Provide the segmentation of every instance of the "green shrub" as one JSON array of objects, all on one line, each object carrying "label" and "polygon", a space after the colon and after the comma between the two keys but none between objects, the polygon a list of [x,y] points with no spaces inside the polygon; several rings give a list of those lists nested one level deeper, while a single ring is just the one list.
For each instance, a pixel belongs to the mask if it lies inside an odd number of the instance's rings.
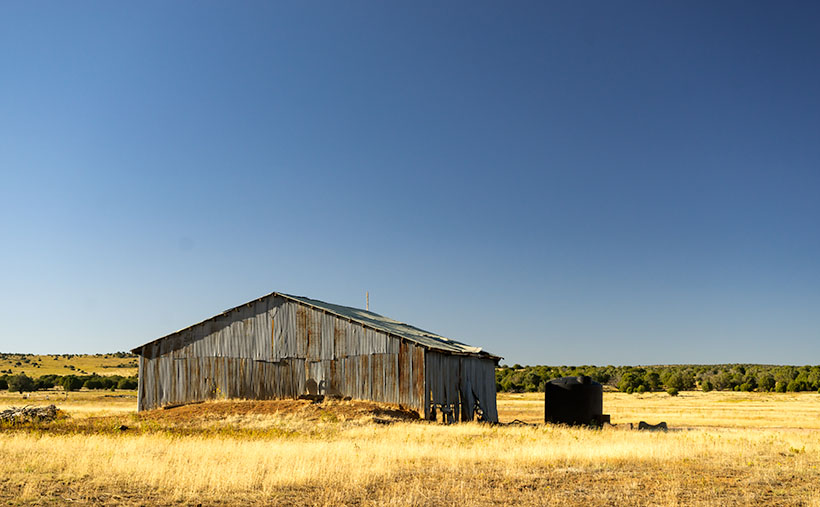
[{"label": "green shrub", "polygon": [[643,374],[636,371],[627,371],[622,376],[617,386],[620,391],[629,393],[630,394],[634,392],[640,386],[644,384]]},{"label": "green shrub", "polygon": [[711,381],[707,380],[702,383],[701,387],[703,392],[708,392],[713,391],[714,387]]},{"label": "green shrub", "polygon": [[542,379],[538,373],[534,371],[527,371],[524,376],[524,390],[527,392],[538,392],[542,385]]},{"label": "green shrub", "polygon": [[764,391],[769,392],[774,390],[776,385],[775,380],[771,374],[763,374],[758,380],[758,386],[760,391]]},{"label": "green shrub", "polygon": [[132,377],[133,378],[122,378],[117,385],[117,389],[132,390],[137,389],[138,385],[137,379]]},{"label": "green shrub", "polygon": [[26,392],[35,391],[35,384],[34,380],[23,373],[21,373],[13,376],[8,379],[8,387],[10,391],[16,391],[21,393]]},{"label": "green shrub", "polygon": [[671,396],[678,396],[679,392],[677,388],[672,387],[672,388],[667,389],[667,393]]},{"label": "green shrub", "polygon": [[660,375],[656,372],[647,372],[644,376],[644,385],[646,386],[645,390],[654,391],[659,389],[662,383],[660,377]]},{"label": "green shrub", "polygon": [[51,379],[43,377],[39,377],[35,382],[35,390],[40,390],[53,388],[55,384]]},{"label": "green shrub", "polygon": [[787,384],[786,389],[789,392],[799,392],[803,390],[803,382],[797,380],[793,380]]},{"label": "green shrub", "polygon": [[635,392],[641,394],[645,393],[647,390],[645,386],[646,385],[640,384],[636,390],[635,388]]},{"label": "green shrub", "polygon": [[785,393],[786,391],[786,383],[782,382],[783,381],[779,381],[775,383],[775,388],[774,390],[779,393]]},{"label": "green shrub", "polygon": [[0,390],[3,390],[8,389],[8,383],[6,379],[7,378],[0,378]]},{"label": "green shrub", "polygon": [[67,391],[75,391],[79,389],[83,386],[83,380],[73,375],[70,375],[63,377],[62,384],[63,388]]}]

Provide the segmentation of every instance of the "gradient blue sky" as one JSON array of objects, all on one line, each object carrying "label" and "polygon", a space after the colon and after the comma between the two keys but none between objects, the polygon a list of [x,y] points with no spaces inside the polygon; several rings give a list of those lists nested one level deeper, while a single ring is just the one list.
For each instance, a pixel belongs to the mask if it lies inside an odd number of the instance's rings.
[{"label": "gradient blue sky", "polygon": [[819,363],[820,351],[820,5],[816,2],[355,2],[117,2],[2,2],[0,15],[0,351],[94,354],[131,348],[274,290],[362,308],[369,290],[372,310],[501,354],[508,364]]}]

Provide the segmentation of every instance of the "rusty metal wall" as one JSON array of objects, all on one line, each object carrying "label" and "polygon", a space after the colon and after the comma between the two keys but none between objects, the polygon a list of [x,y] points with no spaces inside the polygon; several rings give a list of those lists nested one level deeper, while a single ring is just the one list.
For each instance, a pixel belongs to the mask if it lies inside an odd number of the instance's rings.
[{"label": "rusty metal wall", "polygon": [[160,356],[146,361],[143,378],[140,382],[139,405],[140,410],[151,408],[162,405],[223,398],[264,399],[295,397],[305,391],[305,375],[304,360],[289,360],[276,363],[240,358],[216,357],[174,359],[168,356]]},{"label": "rusty metal wall", "polygon": [[138,406],[141,411],[163,405],[223,398],[269,399],[295,397],[306,392],[306,383],[311,379],[327,393],[403,405],[424,412],[429,393],[425,393],[425,349],[404,339],[368,328],[357,322],[278,296],[272,296],[246,305],[142,347],[140,357],[140,379]]},{"label": "rusty metal wall", "polygon": [[444,414],[444,419],[451,421],[466,421],[473,420],[477,406],[481,411],[485,420],[497,422],[498,418],[496,402],[495,375],[495,361],[491,359],[469,356],[450,355],[432,351],[426,351],[426,382],[429,387],[429,397],[425,410],[426,418],[437,418],[437,412]]}]

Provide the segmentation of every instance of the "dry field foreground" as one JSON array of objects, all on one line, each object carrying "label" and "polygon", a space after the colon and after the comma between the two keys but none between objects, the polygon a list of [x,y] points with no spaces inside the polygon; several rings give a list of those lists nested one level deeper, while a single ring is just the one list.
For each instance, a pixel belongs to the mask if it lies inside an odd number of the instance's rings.
[{"label": "dry field foreground", "polygon": [[[0,394],[0,406],[56,402],[70,417],[47,424],[0,429],[0,500],[9,504],[105,503],[110,504],[267,504],[464,505],[475,504],[602,505],[739,504],[820,505],[820,396],[815,394],[684,393],[680,396],[605,394],[605,411],[613,415],[613,422],[667,421],[673,429],[668,432],[597,430],[551,426],[441,425],[409,420],[400,410],[386,411],[366,402],[342,402],[317,405],[299,401],[265,402],[216,402],[136,415],[134,398],[114,398],[85,392],[71,394],[65,402],[52,393],[49,400],[20,400],[19,395]],[[542,408],[540,395],[499,395],[501,419],[538,421]]]}]

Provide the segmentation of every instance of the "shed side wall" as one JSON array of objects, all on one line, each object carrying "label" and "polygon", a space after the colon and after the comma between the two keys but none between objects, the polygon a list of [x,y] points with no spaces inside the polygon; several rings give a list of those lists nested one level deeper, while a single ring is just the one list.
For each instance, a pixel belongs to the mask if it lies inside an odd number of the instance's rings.
[{"label": "shed side wall", "polygon": [[426,410],[429,415],[431,409],[440,410],[448,414],[453,421],[468,421],[473,419],[477,408],[481,411],[485,420],[493,422],[498,422],[495,380],[495,360],[471,356],[461,356],[444,354],[433,351],[426,351],[426,379],[429,401]]},{"label": "shed side wall", "polygon": [[309,379],[321,386],[325,393],[403,405],[423,412],[425,404],[424,381],[424,349],[415,344],[320,310],[277,296],[273,296],[237,308],[229,313],[143,347],[140,360],[139,410],[149,409],[164,405],[223,398],[267,399],[296,397],[305,393]]}]

